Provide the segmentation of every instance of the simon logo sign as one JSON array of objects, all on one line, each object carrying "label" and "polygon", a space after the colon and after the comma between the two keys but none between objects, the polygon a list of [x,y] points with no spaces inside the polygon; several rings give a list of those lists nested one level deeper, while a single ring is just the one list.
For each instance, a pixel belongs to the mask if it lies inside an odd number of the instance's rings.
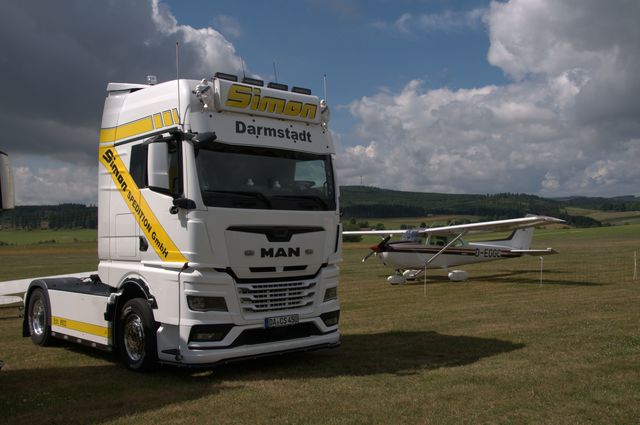
[{"label": "simon logo sign", "polygon": [[[279,115],[285,117],[307,121],[315,121],[318,114],[318,103],[309,103],[289,98],[281,97],[277,96],[278,90],[270,90],[238,84],[231,84],[228,89],[226,99],[224,106],[228,108],[242,109],[269,114]],[[267,92],[266,96],[262,91]]]}]

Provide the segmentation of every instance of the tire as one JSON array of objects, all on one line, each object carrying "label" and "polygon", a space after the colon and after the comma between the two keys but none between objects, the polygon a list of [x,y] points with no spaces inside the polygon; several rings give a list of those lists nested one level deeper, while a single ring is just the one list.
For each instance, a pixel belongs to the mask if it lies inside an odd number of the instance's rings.
[{"label": "tire", "polygon": [[118,324],[118,344],[122,360],[126,367],[135,371],[143,371],[153,369],[157,363],[157,352],[156,333],[157,327],[150,308],[146,300],[142,298],[135,298],[126,302],[121,311]]},{"label": "tire", "polygon": [[47,346],[51,344],[53,338],[51,334],[51,314],[48,300],[43,290],[37,287],[30,295],[27,310],[28,329],[33,343],[40,346]]}]

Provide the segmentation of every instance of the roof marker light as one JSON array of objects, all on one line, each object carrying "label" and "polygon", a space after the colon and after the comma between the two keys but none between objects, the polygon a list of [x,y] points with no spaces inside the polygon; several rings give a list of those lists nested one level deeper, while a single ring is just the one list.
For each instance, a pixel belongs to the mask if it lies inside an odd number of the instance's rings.
[{"label": "roof marker light", "polygon": [[266,86],[269,88],[285,91],[288,91],[288,86],[285,84],[271,82]]},{"label": "roof marker light", "polygon": [[214,74],[214,78],[215,78],[236,82],[238,81],[238,77],[236,75],[224,73],[222,72],[216,72],[215,76]]},{"label": "roof marker light", "polygon": [[300,94],[311,95],[311,93],[312,93],[310,89],[294,86],[291,90],[292,92]]},{"label": "roof marker light", "polygon": [[263,85],[264,87],[264,81],[262,80],[252,78],[248,77],[244,77],[242,81],[244,83],[262,87]]}]

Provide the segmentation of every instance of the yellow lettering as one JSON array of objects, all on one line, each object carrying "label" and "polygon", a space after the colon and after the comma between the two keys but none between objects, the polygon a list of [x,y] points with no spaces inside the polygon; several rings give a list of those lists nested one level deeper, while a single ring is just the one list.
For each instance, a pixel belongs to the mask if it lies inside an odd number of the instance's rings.
[{"label": "yellow lettering", "polygon": [[305,103],[302,107],[302,109],[299,115],[303,118],[307,118],[314,119],[316,114],[317,108],[317,106],[313,104],[307,103]]},{"label": "yellow lettering", "polygon": [[292,116],[299,116],[301,112],[302,107],[302,103],[301,102],[293,101],[289,101],[286,105],[284,110],[284,114]]},{"label": "yellow lettering", "polygon": [[271,113],[282,114],[284,110],[286,102],[285,99],[270,97],[265,97],[261,99],[258,110],[262,111],[266,111]]},{"label": "yellow lettering", "polygon": [[230,107],[270,113],[313,120],[317,117],[318,107],[315,103],[305,103],[284,98],[269,96],[262,97],[262,91],[260,88],[247,86],[238,84],[232,84],[229,88],[227,94],[227,99],[224,106]]},{"label": "yellow lettering", "polygon": [[229,89],[225,105],[227,106],[244,109],[250,104],[252,96],[252,92],[250,87],[243,86],[234,84]]},{"label": "yellow lettering", "polygon": [[255,110],[258,108],[258,105],[260,101],[261,90],[258,88],[254,88],[253,91],[253,96],[250,109]]}]

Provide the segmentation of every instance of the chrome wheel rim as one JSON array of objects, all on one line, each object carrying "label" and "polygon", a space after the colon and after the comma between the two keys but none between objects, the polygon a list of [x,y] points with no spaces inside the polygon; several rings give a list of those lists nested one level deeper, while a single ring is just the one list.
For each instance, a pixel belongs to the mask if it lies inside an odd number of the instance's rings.
[{"label": "chrome wheel rim", "polygon": [[136,362],[142,359],[144,355],[144,330],[141,317],[134,313],[127,318],[124,328],[124,343],[127,354],[130,359]]},{"label": "chrome wheel rim", "polygon": [[37,298],[34,302],[31,312],[30,316],[31,324],[31,329],[33,333],[37,336],[41,336],[44,332],[45,326],[45,309],[44,304],[42,298]]}]

